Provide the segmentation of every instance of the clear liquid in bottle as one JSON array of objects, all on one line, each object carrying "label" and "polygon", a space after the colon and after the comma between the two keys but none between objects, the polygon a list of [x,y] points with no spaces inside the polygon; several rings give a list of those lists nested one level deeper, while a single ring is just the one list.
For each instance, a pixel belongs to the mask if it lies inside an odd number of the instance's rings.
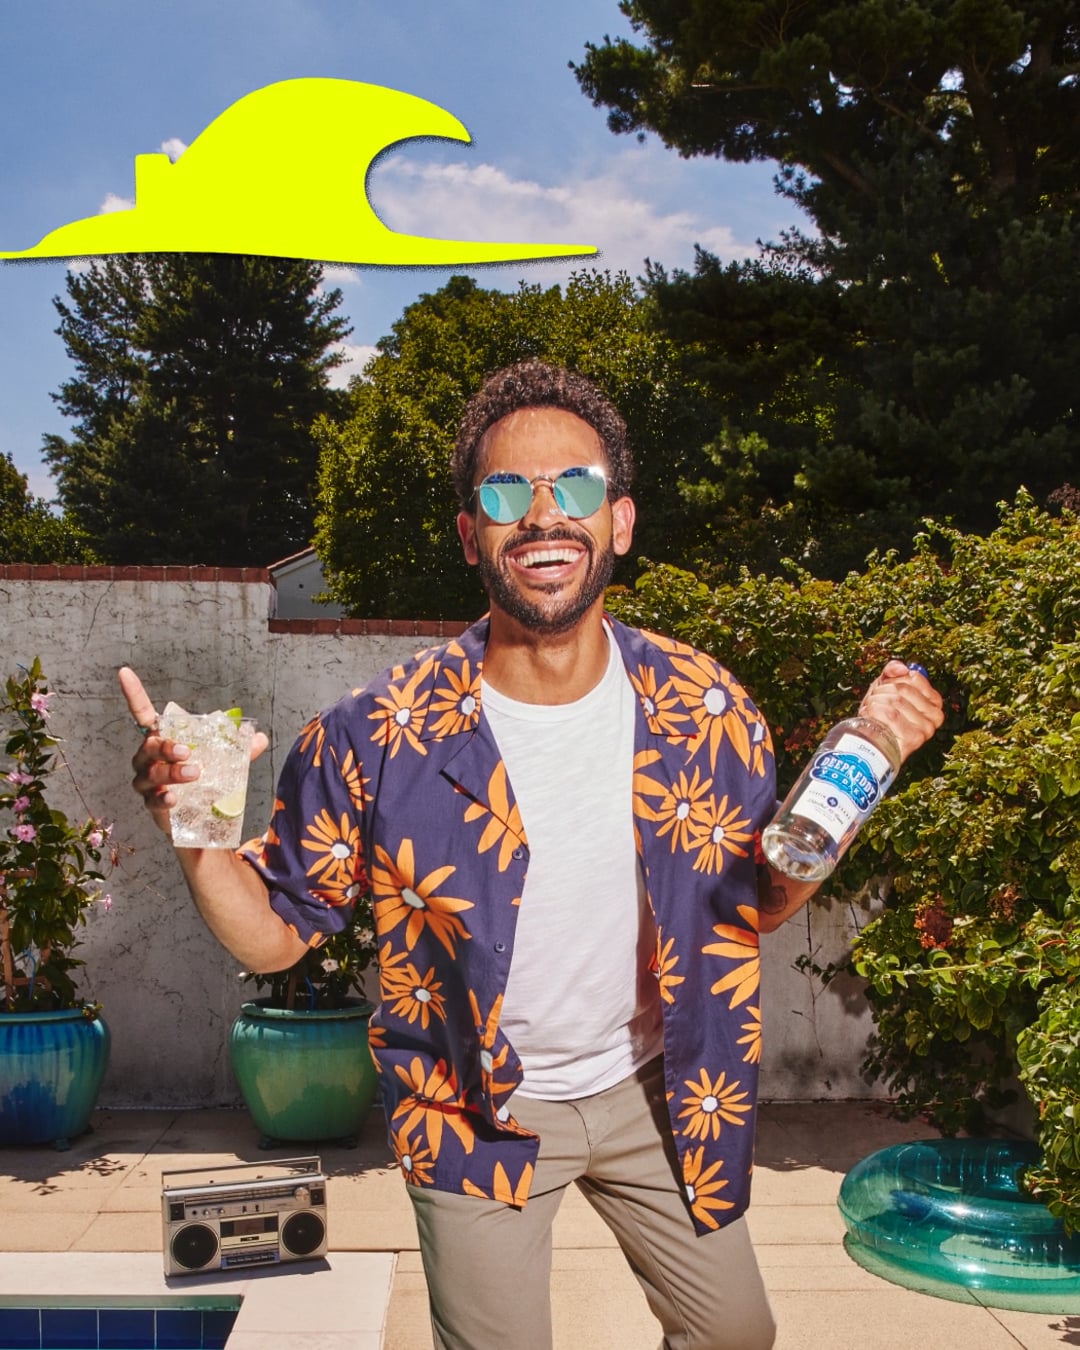
[{"label": "clear liquid in bottle", "polygon": [[892,732],[880,722],[856,716],[839,723],[829,732],[762,836],[762,845],[766,858],[775,869],[799,881],[821,881],[830,875],[867,817],[891,786],[901,763],[901,750]]}]

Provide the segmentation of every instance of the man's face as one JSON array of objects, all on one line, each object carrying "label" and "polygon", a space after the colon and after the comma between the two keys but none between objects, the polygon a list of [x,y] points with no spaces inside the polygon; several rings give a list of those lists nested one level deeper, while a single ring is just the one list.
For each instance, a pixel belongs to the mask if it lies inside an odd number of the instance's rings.
[{"label": "man's face", "polygon": [[[549,484],[537,483],[528,512],[518,521],[504,526],[491,521],[477,502],[474,514],[460,512],[457,522],[467,561],[478,566],[492,605],[531,631],[555,635],[569,630],[599,601],[610,580],[615,558],[630,548],[634,515],[631,499],[605,500],[589,518],[569,519],[557,506]],[[515,472],[531,481],[539,476],[552,479],[567,468],[583,466],[607,467],[602,444],[593,428],[573,414],[560,409],[543,407],[518,410],[491,426],[481,441],[475,487],[488,473]]]}]

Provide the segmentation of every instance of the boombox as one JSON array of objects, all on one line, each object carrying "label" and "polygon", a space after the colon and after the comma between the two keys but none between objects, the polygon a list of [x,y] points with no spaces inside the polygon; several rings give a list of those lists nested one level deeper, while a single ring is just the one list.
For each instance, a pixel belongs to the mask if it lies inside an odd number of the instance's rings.
[{"label": "boombox", "polygon": [[311,1156],[213,1168],[162,1172],[164,1270],[167,1276],[209,1272],[322,1257],[327,1251],[326,1182],[318,1156]]}]

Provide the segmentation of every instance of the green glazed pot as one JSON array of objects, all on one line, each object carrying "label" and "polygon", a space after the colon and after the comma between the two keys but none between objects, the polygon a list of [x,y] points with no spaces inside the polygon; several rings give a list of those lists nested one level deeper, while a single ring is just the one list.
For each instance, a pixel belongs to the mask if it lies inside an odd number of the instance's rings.
[{"label": "green glazed pot", "polygon": [[378,1077],[368,1049],[368,1020],[373,1009],[370,1003],[357,1002],[340,1009],[291,1010],[268,1006],[265,1000],[244,1003],[230,1033],[230,1055],[235,1077],[247,1107],[268,1148],[278,1141],[340,1141],[354,1143],[375,1097]]},{"label": "green glazed pot", "polygon": [[58,1149],[68,1149],[70,1139],[86,1131],[109,1060],[110,1032],[101,1017],[78,1008],[60,1011],[0,1013],[0,1146],[51,1143]]}]

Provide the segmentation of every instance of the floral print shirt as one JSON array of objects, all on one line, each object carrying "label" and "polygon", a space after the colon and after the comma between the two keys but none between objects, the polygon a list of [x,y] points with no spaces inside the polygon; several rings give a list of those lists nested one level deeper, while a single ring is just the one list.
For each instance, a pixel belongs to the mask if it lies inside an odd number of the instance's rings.
[{"label": "floral print shirt", "polygon": [[[522,1078],[520,1061],[498,1024],[529,855],[527,831],[480,703],[482,662],[489,624],[483,619],[458,638],[394,667],[305,726],[284,766],[269,830],[248,856],[270,886],[270,904],[307,943],[318,944],[345,924],[353,898],[371,888],[379,953],[379,1006],[370,1021],[370,1044],[380,1076],[392,1147],[408,1181],[523,1205],[539,1148],[537,1137],[514,1123],[512,1094]],[[657,930],[654,970],[662,998],[668,1110],[687,1200],[699,1233],[738,1218],[748,1205],[760,1039],[757,884],[760,833],[775,809],[773,761],[767,726],[743,689],[711,658],[674,640],[611,623],[637,702],[632,810],[638,851]]]}]

